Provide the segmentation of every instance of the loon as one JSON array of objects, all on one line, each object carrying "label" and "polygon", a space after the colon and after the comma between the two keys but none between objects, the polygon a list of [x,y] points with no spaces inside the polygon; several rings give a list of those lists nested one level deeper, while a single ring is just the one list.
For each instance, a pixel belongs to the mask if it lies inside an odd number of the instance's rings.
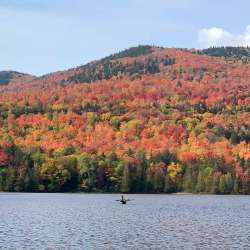
[{"label": "loon", "polygon": [[123,204],[125,204],[129,201],[131,200],[129,199],[125,199],[123,195],[122,195],[120,200],[116,200],[119,201]]}]

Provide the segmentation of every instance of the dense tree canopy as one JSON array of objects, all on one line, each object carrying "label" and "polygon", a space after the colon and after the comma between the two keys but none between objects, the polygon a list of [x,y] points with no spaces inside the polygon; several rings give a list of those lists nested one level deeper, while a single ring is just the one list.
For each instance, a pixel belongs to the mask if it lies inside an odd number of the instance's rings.
[{"label": "dense tree canopy", "polygon": [[[63,72],[59,72],[36,79],[28,83],[24,81],[16,82],[0,88],[0,190],[9,191],[66,191],[73,190],[119,192],[164,192],[169,193],[177,191],[219,193],[250,193],[250,65],[237,62],[229,63],[222,58],[212,57],[190,52],[182,49],[144,48],[139,47],[139,53],[135,50],[103,60]],[[77,78],[77,84],[73,84],[73,78]],[[89,81],[84,78],[88,77],[95,77]]]},{"label": "dense tree canopy", "polygon": [[199,51],[199,53],[208,55],[212,56],[223,57],[228,60],[231,61],[229,60],[236,62],[236,61],[245,63],[249,63],[250,61],[250,48],[248,47],[236,47],[229,46],[225,47],[213,47]]}]

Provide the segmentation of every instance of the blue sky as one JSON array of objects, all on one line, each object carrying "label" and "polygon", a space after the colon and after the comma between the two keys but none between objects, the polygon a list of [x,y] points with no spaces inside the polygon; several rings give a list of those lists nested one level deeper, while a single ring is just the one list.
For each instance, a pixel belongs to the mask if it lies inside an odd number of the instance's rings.
[{"label": "blue sky", "polygon": [[178,47],[199,48],[217,45],[250,45],[250,0],[120,0],[0,0],[0,70],[15,70],[40,75],[50,72],[70,68],[138,44],[152,44],[167,47]]}]

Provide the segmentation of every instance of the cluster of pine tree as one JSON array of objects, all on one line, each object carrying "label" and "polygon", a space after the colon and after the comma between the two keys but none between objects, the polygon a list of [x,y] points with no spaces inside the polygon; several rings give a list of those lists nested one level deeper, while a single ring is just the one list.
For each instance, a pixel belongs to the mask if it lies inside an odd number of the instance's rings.
[{"label": "cluster of pine tree", "polygon": [[[185,165],[179,161],[168,151],[163,152],[149,157],[141,150],[136,152],[130,151],[128,159],[121,159],[114,153],[107,156],[103,154],[94,157],[86,153],[76,152],[74,148],[67,148],[63,151],[54,153],[48,156],[39,150],[34,148],[28,151],[24,151],[10,142],[4,150],[8,156],[5,163],[2,159],[0,171],[0,191],[52,192],[80,191],[95,192],[121,192],[144,193],[167,193],[180,192],[224,194],[239,193],[246,194],[250,193],[250,162],[241,161],[241,167],[247,170],[249,175],[244,178],[239,178],[230,166],[226,165],[222,160],[200,160],[189,165]],[[8,166],[4,164],[8,161]]]},{"label": "cluster of pine tree", "polygon": [[199,53],[208,55],[212,56],[223,57],[230,60],[242,61],[244,63],[249,63],[250,61],[250,48],[248,47],[237,47],[227,46],[225,47],[213,47],[199,51]]},{"label": "cluster of pine tree", "polygon": [[62,81],[62,84],[75,83],[89,83],[104,79],[108,80],[114,77],[126,76],[130,78],[132,77],[139,76],[145,74],[155,74],[160,72],[160,65],[166,66],[175,64],[175,59],[167,56],[164,58],[148,58],[144,61],[135,60],[132,64],[127,63],[123,63],[117,60],[112,60],[109,58],[105,58],[99,61],[90,63],[83,66],[78,69],[80,72],[67,79]]}]

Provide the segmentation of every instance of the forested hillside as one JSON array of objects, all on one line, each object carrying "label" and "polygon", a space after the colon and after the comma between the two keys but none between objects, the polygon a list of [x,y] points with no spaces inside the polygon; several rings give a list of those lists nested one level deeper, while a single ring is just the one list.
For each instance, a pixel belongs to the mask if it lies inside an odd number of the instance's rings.
[{"label": "forested hillside", "polygon": [[64,191],[143,192],[164,192],[168,193],[181,191],[203,193],[250,193],[250,64],[236,61],[230,63],[224,58],[205,55],[182,49],[168,49],[150,46],[138,46],[74,69],[50,74],[29,82],[19,81],[0,87],[0,191],[38,191],[43,192]]},{"label": "forested hillside", "polygon": [[24,80],[33,79],[34,77],[30,75],[14,71],[0,71],[0,85],[6,85],[10,83],[10,82]]},{"label": "forested hillside", "polygon": [[250,48],[248,47],[213,47],[199,51],[199,53],[208,55],[213,56],[222,57],[226,59],[227,61],[236,62],[249,63],[250,61]]}]

